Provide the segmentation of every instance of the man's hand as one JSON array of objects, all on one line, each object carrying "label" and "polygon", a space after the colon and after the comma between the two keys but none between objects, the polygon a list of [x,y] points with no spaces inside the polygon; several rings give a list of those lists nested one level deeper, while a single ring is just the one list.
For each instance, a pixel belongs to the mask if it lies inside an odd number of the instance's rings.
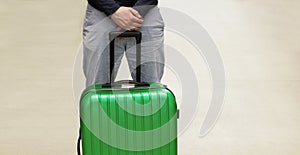
[{"label": "man's hand", "polygon": [[141,16],[137,11],[132,8],[128,7],[120,7],[111,17],[114,22],[121,28],[127,30],[137,30],[141,27],[143,22],[143,18]]}]

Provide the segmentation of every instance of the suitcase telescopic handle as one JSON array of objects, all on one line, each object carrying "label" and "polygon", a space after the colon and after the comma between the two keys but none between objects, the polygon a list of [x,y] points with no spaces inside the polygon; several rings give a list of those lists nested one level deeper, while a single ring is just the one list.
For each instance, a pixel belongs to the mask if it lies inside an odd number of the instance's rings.
[{"label": "suitcase telescopic handle", "polygon": [[112,83],[112,77],[114,77],[114,73],[113,71],[115,64],[115,50],[114,46],[115,40],[117,37],[127,37],[125,38],[131,37],[135,37],[136,41],[136,80],[137,82],[141,82],[141,65],[140,67],[141,61],[141,47],[142,33],[139,31],[126,31],[124,32],[114,31],[109,33],[110,47],[110,83]]}]

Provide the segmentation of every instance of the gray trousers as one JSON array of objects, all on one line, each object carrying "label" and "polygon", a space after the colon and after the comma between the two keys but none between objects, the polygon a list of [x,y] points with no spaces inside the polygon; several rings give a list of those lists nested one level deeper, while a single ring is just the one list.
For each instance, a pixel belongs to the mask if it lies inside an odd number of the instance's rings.
[{"label": "gray trousers", "polygon": [[[86,86],[108,83],[110,81],[109,42],[108,34],[116,29],[117,25],[108,17],[102,12],[97,10],[88,4],[83,27],[83,69],[86,80]],[[144,18],[144,22],[140,30],[142,33],[142,41],[141,45],[142,49],[141,68],[141,82],[160,82],[164,71],[164,23],[158,7],[154,7]],[[125,38],[127,39],[115,40],[115,61],[114,75],[116,75],[120,65],[122,57],[125,53],[133,80],[136,80],[136,63],[135,38]],[[116,77],[112,77],[113,81]]]}]

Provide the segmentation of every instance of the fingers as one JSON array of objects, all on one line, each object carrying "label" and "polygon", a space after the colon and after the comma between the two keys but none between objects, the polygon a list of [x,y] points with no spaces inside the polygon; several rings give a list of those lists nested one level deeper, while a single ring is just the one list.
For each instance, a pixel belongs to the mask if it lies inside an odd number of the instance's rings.
[{"label": "fingers", "polygon": [[138,12],[139,11],[134,10],[136,9],[131,8],[129,9],[133,16],[132,20],[137,23],[138,23],[142,24],[144,21],[142,17]]},{"label": "fingers", "polygon": [[127,30],[137,30],[141,28],[139,27],[142,27],[143,20],[141,20],[135,17],[133,17],[130,21],[122,22],[121,21],[119,27]]},{"label": "fingers", "polygon": [[137,27],[135,28],[130,29],[130,31],[135,30],[139,30],[141,29]]},{"label": "fingers", "polygon": [[137,12],[139,11],[134,10],[136,9],[131,8],[129,9],[132,14],[136,17],[140,19],[142,19],[142,16]]},{"label": "fingers", "polygon": [[142,24],[144,21],[145,20],[135,17],[131,19],[133,20],[133,22],[140,24]]},{"label": "fingers", "polygon": [[122,28],[118,26],[116,29],[116,31],[121,31],[122,29]]},{"label": "fingers", "polygon": [[119,21],[117,24],[118,26],[124,29],[128,29],[127,30],[130,28],[135,27],[141,27],[143,22],[144,21],[133,16],[131,18],[126,21]]},{"label": "fingers", "polygon": [[127,30],[135,30],[140,28],[142,26],[140,26],[136,24],[133,24],[129,25],[120,26],[119,25],[120,29],[117,28],[116,31]]},{"label": "fingers", "polygon": [[128,30],[137,30],[141,28],[144,21],[141,15],[135,9],[127,7],[121,7],[117,12],[112,15],[112,19],[119,28],[117,28],[117,31],[119,31],[123,29]]},{"label": "fingers", "polygon": [[133,23],[131,26],[138,28],[142,27],[142,24],[137,23]]},{"label": "fingers", "polygon": [[126,30],[131,30],[129,31],[134,30],[139,30],[140,28],[139,27],[135,27],[131,26],[131,27],[126,28]]}]

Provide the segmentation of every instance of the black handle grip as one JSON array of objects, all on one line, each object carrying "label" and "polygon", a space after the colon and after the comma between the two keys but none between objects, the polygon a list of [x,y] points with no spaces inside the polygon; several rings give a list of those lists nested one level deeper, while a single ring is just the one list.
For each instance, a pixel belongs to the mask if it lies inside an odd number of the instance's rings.
[{"label": "black handle grip", "polygon": [[111,41],[118,37],[127,37],[125,38],[130,37],[135,37],[137,41],[137,42],[141,42],[142,37],[142,33],[139,31],[127,31],[123,32],[117,31],[112,31],[114,32],[110,32],[109,35],[109,40]]},{"label": "black handle grip", "polygon": [[150,86],[150,85],[149,83],[139,82],[134,81],[130,80],[123,80],[116,82],[112,83],[108,83],[103,85],[102,87],[105,88],[109,88],[115,86],[120,86],[126,84],[132,84],[136,86]]}]

